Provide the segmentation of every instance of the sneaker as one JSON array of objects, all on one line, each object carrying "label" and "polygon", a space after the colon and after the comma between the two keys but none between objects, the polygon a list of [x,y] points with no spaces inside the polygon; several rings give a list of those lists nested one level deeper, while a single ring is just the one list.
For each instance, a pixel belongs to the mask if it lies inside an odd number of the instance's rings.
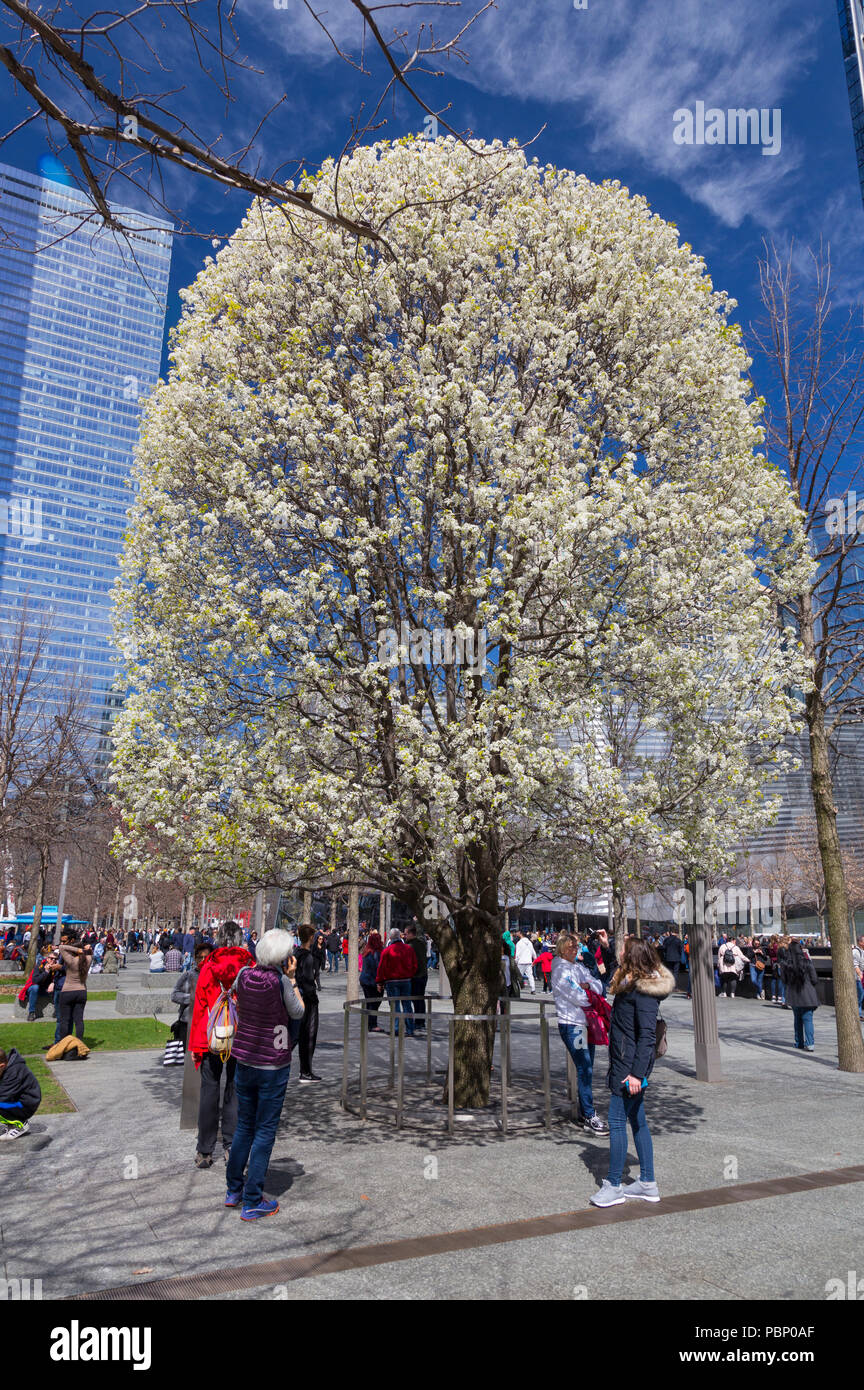
[{"label": "sneaker", "polygon": [[607,1180],[603,1180],[600,1188],[590,1199],[591,1204],[603,1208],[625,1203],[625,1197],[622,1185],[614,1186]]},{"label": "sneaker", "polygon": [[8,1141],[18,1139],[30,1132],[29,1122],[7,1121],[0,1126],[0,1141]]},{"label": "sneaker", "polygon": [[242,1198],[242,1189],[233,1193],[230,1189],[226,1191],[224,1207],[235,1208],[241,1204]]},{"label": "sneaker", "polygon": [[636,1198],[651,1202],[660,1202],[660,1196],[657,1182],[647,1182],[640,1179],[623,1186],[624,1198]]},{"label": "sneaker", "polygon": [[582,1126],[586,1132],[604,1135],[608,1134],[608,1128],[596,1113],[593,1117],[583,1119]]},{"label": "sneaker", "polygon": [[199,1152],[195,1156],[195,1167],[201,1169],[209,1169],[213,1164],[213,1159],[212,1154],[203,1154]]},{"label": "sneaker", "polygon": [[241,1212],[241,1220],[250,1221],[259,1219],[277,1213],[279,1209],[278,1201],[274,1200],[270,1201],[264,1199],[258,1205],[251,1207],[244,1206]]},{"label": "sneaker", "polygon": [[811,1053],[815,1051],[815,1047],[812,1045],[805,1045],[803,1049]]},{"label": "sneaker", "polygon": [[309,1074],[301,1074],[299,1078],[299,1084],[308,1084],[314,1082],[320,1081],[323,1079],[316,1074],[311,1073]]},{"label": "sneaker", "polygon": [[31,1022],[36,1021],[36,1017],[37,1017],[35,1012],[29,1012],[27,1016],[27,1023]]}]

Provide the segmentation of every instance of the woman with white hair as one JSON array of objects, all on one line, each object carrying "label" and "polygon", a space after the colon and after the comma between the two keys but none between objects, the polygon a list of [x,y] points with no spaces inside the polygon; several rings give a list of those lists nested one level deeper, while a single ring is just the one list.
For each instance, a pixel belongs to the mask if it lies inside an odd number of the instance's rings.
[{"label": "woman with white hair", "polygon": [[235,1082],[238,1101],[238,1119],[226,1171],[226,1207],[242,1206],[241,1219],[252,1221],[278,1212],[278,1200],[265,1200],[263,1189],[289,1077],[292,1045],[291,1022],[303,1018],[304,1003],[295,983],[294,939],[288,931],[274,929],[265,932],[258,943],[255,964],[240,971],[235,982],[238,1018],[231,1056],[236,1060]]}]

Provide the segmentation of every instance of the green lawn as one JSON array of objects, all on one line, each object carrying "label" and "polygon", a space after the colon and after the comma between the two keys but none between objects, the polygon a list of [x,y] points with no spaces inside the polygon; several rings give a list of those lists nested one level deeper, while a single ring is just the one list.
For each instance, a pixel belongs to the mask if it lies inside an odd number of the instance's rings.
[{"label": "green lawn", "polygon": [[42,1090],[42,1098],[38,1114],[57,1114],[73,1112],[75,1107],[64,1089],[57,1080],[43,1057],[30,1055],[27,1059],[27,1065],[36,1077]]},{"label": "green lawn", "polygon": [[[85,1044],[91,1049],[105,1052],[164,1048],[165,1042],[171,1035],[168,1026],[152,1018],[137,1018],[88,1021],[85,1013]],[[0,1048],[7,1051],[13,1047],[26,1057],[47,1050],[54,1042],[55,1022],[50,1020],[31,1023],[0,1024]]]},{"label": "green lawn", "polygon": [[[17,995],[24,983],[24,977],[20,978],[14,985],[6,985],[4,981],[15,977],[0,977],[0,1001],[8,1002]],[[102,991],[88,991],[88,1000],[111,1000],[116,999],[117,989]]]}]

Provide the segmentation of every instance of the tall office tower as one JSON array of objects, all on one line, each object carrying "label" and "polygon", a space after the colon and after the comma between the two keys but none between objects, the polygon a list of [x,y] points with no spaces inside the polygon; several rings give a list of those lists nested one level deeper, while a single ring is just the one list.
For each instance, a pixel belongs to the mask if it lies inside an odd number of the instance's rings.
[{"label": "tall office tower", "polygon": [[838,16],[840,24],[842,47],[852,119],[856,157],[862,196],[864,201],[864,0],[838,0]]},{"label": "tall office tower", "polygon": [[150,216],[121,209],[127,239],[101,226],[84,197],[74,189],[0,164],[0,627],[6,631],[25,599],[33,625],[50,612],[46,659],[50,682],[59,692],[71,677],[87,692],[89,724],[105,756],[117,662],[110,638],[110,592],[117,570],[127,510],[131,502],[130,467],[139,427],[142,400],[158,380],[171,252],[171,226]]}]

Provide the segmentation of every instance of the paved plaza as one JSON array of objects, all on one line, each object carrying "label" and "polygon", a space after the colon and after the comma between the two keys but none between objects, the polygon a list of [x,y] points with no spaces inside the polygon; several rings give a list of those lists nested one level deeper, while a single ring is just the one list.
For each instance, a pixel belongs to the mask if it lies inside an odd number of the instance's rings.
[{"label": "paved plaza", "polygon": [[[223,1206],[222,1161],[206,1172],[193,1168],[195,1133],[179,1130],[182,1068],[163,1068],[161,1052],[93,1053],[86,1062],[53,1066],[76,1107],[76,1113],[35,1117],[32,1136],[0,1154],[0,1265],[6,1278],[42,1278],[45,1299],[99,1292],[180,1298],[432,1298],[825,1299],[825,1283],[861,1265],[860,1216],[864,1171],[842,1173],[861,1164],[862,1077],[837,1072],[832,1009],[817,1011],[814,1055],[792,1049],[792,1013],[744,999],[718,1002],[725,1082],[710,1087],[694,1080],[691,1004],[680,994],[662,1006],[669,1025],[669,1051],[657,1065],[647,1101],[663,1203],[596,1212],[587,1200],[606,1170],[607,1140],[588,1136],[568,1121],[563,1048],[551,1029],[554,1120],[551,1130],[523,1127],[540,1119],[538,1024],[513,1022],[514,1132],[503,1138],[492,1123],[459,1122],[452,1140],[445,1133],[446,1109],[429,1103],[441,1088],[425,1086],[425,1043],[405,1040],[409,1069],[405,1129],[364,1122],[340,1110],[344,975],[323,978],[321,1033],[315,1062],[323,1083],[300,1088],[294,1067],[266,1188],[281,1200],[281,1213],[264,1223],[245,1224]],[[386,1081],[388,1040],[372,1037],[373,1091]],[[605,1054],[601,1049],[596,1097],[605,1112]],[[112,1001],[89,1008],[90,1018],[116,1016]],[[443,1072],[446,1044],[435,1042],[433,1064]]]}]

